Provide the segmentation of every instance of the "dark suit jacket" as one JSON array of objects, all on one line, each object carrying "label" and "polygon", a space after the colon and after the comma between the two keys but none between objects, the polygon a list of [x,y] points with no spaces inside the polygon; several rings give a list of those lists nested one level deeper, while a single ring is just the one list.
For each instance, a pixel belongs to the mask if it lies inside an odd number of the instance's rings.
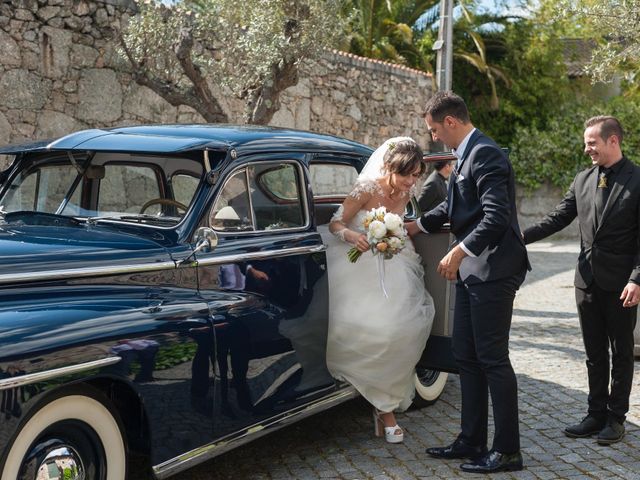
[{"label": "dark suit jacket", "polygon": [[530,243],[546,237],[566,227],[577,215],[581,238],[581,248],[577,264],[574,283],[577,288],[587,288],[594,280],[602,290],[620,292],[629,281],[640,284],[640,168],[627,159],[623,157],[622,164],[613,184],[598,227],[596,228],[594,200],[598,182],[598,167],[594,166],[577,174],[568,192],[560,204],[539,223],[525,230],[524,234],[526,243]]},{"label": "dark suit jacket", "polygon": [[477,129],[469,140],[459,167],[452,173],[449,181],[448,198],[433,210],[425,214],[418,220],[427,232],[436,231],[448,220],[457,242],[464,242],[465,247],[477,256],[466,256],[460,266],[459,275],[464,282],[469,284],[496,280],[523,273],[529,267],[526,250],[518,224],[515,200],[515,186],[513,169],[505,153],[488,137]]},{"label": "dark suit jacket", "polygon": [[427,212],[440,204],[447,196],[447,185],[444,177],[435,169],[428,177],[422,187],[422,189],[418,197],[418,203],[422,212]]}]

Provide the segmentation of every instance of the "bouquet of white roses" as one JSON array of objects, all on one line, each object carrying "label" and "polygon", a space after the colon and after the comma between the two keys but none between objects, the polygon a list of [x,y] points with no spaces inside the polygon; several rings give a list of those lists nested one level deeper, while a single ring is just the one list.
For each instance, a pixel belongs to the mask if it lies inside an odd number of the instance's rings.
[{"label": "bouquet of white roses", "polygon": [[[372,253],[380,256],[385,259],[390,259],[404,248],[407,235],[402,218],[398,215],[387,211],[385,207],[374,208],[367,213],[363,221],[363,224]],[[352,247],[348,252],[348,257],[351,262],[356,262],[363,252],[359,251],[356,247]]]}]

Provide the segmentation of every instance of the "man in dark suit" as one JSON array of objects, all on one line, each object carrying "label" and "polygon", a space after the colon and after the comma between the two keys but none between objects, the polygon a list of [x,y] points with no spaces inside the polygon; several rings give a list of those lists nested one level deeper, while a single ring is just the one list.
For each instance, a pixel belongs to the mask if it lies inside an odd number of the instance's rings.
[{"label": "man in dark suit", "polygon": [[[591,157],[593,166],[577,174],[563,201],[539,223],[525,230],[524,237],[526,244],[546,237],[566,227],[577,217],[581,236],[581,246],[574,279],[577,307],[586,353],[589,384],[588,413],[580,423],[567,427],[564,431],[567,436],[575,438],[587,437],[596,434],[598,443],[606,445],[617,442],[623,437],[625,416],[628,411],[634,366],[634,335],[640,291],[640,167],[633,164],[622,154],[621,145],[624,131],[615,117],[599,116],[586,120],[584,136],[585,153]],[[612,353],[611,388],[609,392],[609,346]]]},{"label": "man in dark suit", "polygon": [[[438,92],[428,102],[425,109],[425,121],[433,138],[453,148],[458,161],[449,183],[448,199],[406,227],[413,236],[419,231],[434,232],[449,220],[456,243],[439,263],[438,272],[450,280],[457,280],[452,344],[454,357],[459,367],[462,398],[461,433],[450,446],[427,449],[427,453],[438,458],[471,458],[470,462],[461,464],[462,470],[483,473],[518,470],[523,468],[519,436],[517,388],[516,376],[510,363],[508,345],[514,297],[525,276],[528,265],[526,250],[517,221],[513,170],[505,154],[494,142],[472,125],[464,100],[451,92]],[[487,451],[489,392],[493,403],[495,434],[492,449]]]},{"label": "man in dark suit", "polygon": [[417,200],[422,212],[426,212],[434,208],[447,198],[447,182],[453,169],[454,161],[445,160],[434,163],[434,171],[428,177],[423,185]]}]

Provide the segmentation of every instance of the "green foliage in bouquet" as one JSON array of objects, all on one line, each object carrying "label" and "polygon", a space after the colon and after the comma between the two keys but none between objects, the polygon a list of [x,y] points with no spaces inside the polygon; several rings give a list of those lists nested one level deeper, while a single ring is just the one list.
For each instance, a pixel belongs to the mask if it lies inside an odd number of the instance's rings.
[{"label": "green foliage in bouquet", "polygon": [[359,259],[363,252],[362,252],[355,247],[353,247],[347,252],[348,260],[352,263],[354,263]]}]

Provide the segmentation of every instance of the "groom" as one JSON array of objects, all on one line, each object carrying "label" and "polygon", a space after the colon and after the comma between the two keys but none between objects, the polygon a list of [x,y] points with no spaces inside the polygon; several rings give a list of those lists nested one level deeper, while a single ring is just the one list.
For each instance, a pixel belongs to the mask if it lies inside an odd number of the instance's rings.
[{"label": "groom", "polygon": [[[452,344],[454,357],[459,367],[462,399],[461,432],[450,446],[426,449],[431,456],[447,459],[470,458],[460,466],[463,471],[482,473],[522,470],[523,462],[520,450],[516,377],[510,362],[508,346],[514,296],[529,267],[526,250],[517,221],[513,170],[505,154],[496,143],[474,127],[463,99],[451,92],[437,92],[427,103],[424,113],[425,121],[434,141],[441,141],[452,149],[458,160],[450,179],[447,199],[414,222],[406,224],[409,234],[436,232],[448,221],[455,238],[455,245],[439,263],[438,272],[449,280],[457,280]],[[492,449],[487,452],[488,406],[488,392],[492,398],[495,433]]]}]

